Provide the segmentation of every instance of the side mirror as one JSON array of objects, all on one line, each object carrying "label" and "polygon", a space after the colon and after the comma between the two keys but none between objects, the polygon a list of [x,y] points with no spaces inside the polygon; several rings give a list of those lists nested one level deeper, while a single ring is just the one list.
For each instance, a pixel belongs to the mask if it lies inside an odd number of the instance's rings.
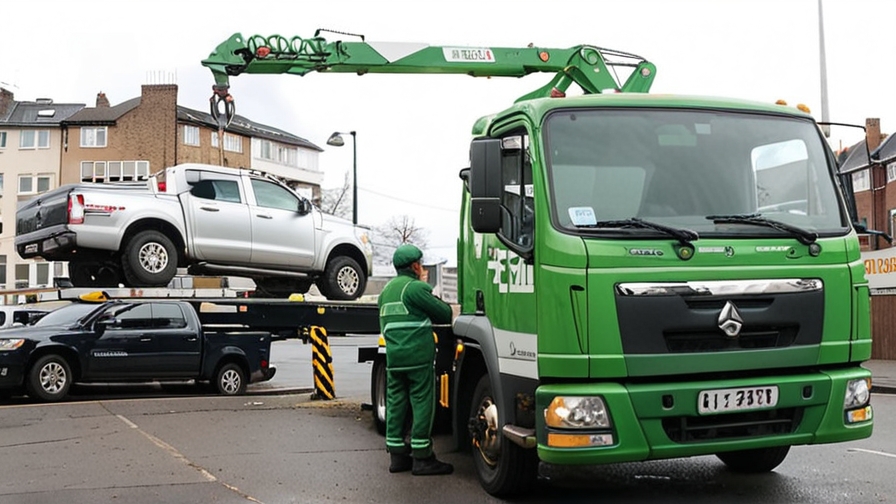
[{"label": "side mirror", "polygon": [[471,165],[469,172],[469,184],[471,195],[471,223],[474,230],[481,233],[494,233],[500,229],[502,220],[501,199],[501,155],[502,143],[501,139],[483,138],[472,140],[470,153]]},{"label": "side mirror", "polygon": [[94,324],[95,330],[98,334],[102,334],[110,327],[114,327],[117,323],[116,319],[114,315],[108,314],[104,314],[99,317]]},{"label": "side mirror", "polygon": [[301,215],[306,215],[312,211],[312,205],[310,201],[304,198],[299,198],[297,209],[297,212]]}]

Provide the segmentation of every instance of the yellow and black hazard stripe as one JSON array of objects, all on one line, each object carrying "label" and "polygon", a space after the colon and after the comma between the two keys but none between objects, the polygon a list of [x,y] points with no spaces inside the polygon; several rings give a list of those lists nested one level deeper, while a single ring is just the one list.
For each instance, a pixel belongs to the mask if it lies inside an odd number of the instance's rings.
[{"label": "yellow and black hazard stripe", "polygon": [[335,399],[335,391],[333,365],[332,355],[327,336],[326,329],[318,326],[312,326],[310,330],[310,339],[312,343],[312,360],[314,380],[314,391],[311,398],[318,399]]}]

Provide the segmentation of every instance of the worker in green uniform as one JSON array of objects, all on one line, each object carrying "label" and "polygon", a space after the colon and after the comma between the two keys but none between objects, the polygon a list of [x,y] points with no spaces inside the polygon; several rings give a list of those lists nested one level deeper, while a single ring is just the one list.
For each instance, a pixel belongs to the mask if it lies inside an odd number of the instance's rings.
[{"label": "worker in green uniform", "polygon": [[[449,474],[454,470],[452,465],[438,460],[433,453],[431,434],[435,411],[435,387],[434,362],[436,350],[432,324],[451,323],[452,308],[432,294],[432,288],[425,280],[427,272],[421,263],[422,251],[409,243],[398,247],[392,256],[397,275],[384,288],[378,299],[381,332],[386,343],[386,445],[391,458],[390,473],[412,470],[413,475],[430,475]],[[412,417],[409,444],[405,436],[405,424],[409,403]]]}]

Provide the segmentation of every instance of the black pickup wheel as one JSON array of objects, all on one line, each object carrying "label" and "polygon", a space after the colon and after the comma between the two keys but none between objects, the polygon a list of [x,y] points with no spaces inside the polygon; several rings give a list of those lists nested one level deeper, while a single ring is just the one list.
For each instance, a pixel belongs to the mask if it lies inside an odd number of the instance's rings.
[{"label": "black pickup wheel", "polygon": [[329,261],[322,276],[317,281],[318,290],[326,297],[332,300],[353,300],[359,298],[363,293],[366,287],[367,279],[366,274],[355,260],[347,256],[336,256]]},{"label": "black pickup wheel", "polygon": [[153,230],[145,230],[134,235],[127,243],[122,254],[122,265],[125,277],[129,286],[138,287],[162,287],[167,286],[176,273],[177,265],[177,251],[172,241],[161,232]]},{"label": "black pickup wheel", "polygon": [[215,384],[218,392],[223,395],[241,395],[245,393],[247,385],[247,379],[245,371],[238,364],[230,362],[221,367],[217,372]]},{"label": "black pickup wheel", "polygon": [[53,354],[49,354],[39,358],[31,367],[28,373],[26,384],[26,391],[29,396],[40,401],[53,402],[62,400],[67,394],[71,386],[73,379],[72,371],[68,363],[63,357]]}]

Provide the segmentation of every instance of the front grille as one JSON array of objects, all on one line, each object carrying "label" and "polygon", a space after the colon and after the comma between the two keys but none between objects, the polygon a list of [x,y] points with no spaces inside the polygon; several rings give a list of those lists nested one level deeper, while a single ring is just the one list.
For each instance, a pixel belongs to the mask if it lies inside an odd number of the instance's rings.
[{"label": "front grille", "polygon": [[797,326],[758,328],[754,330],[741,332],[737,338],[730,338],[719,331],[665,331],[663,335],[667,349],[671,353],[694,352],[710,352],[726,350],[780,348],[788,347],[792,345],[799,331]]},{"label": "front grille", "polygon": [[688,443],[787,434],[794,432],[799,425],[803,415],[803,408],[784,408],[780,409],[725,414],[706,416],[688,416],[664,418],[662,422],[663,428],[670,440],[677,443]]}]

